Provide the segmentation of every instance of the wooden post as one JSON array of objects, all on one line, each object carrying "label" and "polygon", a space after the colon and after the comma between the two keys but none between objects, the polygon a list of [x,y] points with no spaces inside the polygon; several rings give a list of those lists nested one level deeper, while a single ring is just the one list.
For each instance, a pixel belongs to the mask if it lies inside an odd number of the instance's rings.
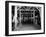
[{"label": "wooden post", "polygon": [[15,6],[15,14],[14,18],[15,22],[15,29],[17,29],[17,22],[18,24],[17,15],[17,6]]}]

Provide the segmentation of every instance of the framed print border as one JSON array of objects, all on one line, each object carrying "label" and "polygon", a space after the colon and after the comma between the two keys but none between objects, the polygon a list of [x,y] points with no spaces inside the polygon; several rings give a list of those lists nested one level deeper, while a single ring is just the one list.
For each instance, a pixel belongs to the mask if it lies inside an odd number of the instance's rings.
[{"label": "framed print border", "polygon": [[[29,35],[40,34],[45,34],[45,3],[41,3],[35,2],[28,2],[16,1],[5,1],[5,35],[8,36],[13,36],[24,35]],[[40,4],[41,5],[42,4],[44,8],[44,20],[43,18],[44,22],[43,20],[44,24],[44,32],[40,33],[33,33],[21,34],[15,34],[9,35],[9,3],[21,3],[32,4]]]}]

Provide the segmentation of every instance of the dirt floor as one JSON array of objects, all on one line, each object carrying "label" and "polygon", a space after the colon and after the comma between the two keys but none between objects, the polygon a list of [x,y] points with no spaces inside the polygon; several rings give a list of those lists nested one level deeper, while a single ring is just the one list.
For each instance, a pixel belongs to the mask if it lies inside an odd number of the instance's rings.
[{"label": "dirt floor", "polygon": [[29,24],[25,24],[27,25],[22,25],[17,28],[19,29],[15,29],[15,31],[19,31],[30,30],[39,30],[41,27],[39,25]]}]

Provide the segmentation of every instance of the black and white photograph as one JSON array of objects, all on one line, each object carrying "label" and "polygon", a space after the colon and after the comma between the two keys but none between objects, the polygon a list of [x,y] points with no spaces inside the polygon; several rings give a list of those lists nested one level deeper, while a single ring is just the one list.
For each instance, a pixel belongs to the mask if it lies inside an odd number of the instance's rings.
[{"label": "black and white photograph", "polygon": [[30,2],[19,2],[15,1],[11,2],[12,1],[8,2],[10,1],[6,1],[6,16],[5,14],[6,18],[5,16],[6,20],[6,25],[7,23],[6,30],[6,35],[16,35],[23,34],[21,35],[26,34],[37,34],[44,33],[44,17],[45,19],[44,15],[45,11],[44,12],[45,8],[44,10],[45,6],[44,8],[44,3],[40,3]]},{"label": "black and white photograph", "polygon": [[41,7],[37,7],[27,6],[12,6],[12,31],[17,31],[24,30],[22,31],[27,30],[37,30],[41,29],[41,18],[40,13],[41,11]]}]

